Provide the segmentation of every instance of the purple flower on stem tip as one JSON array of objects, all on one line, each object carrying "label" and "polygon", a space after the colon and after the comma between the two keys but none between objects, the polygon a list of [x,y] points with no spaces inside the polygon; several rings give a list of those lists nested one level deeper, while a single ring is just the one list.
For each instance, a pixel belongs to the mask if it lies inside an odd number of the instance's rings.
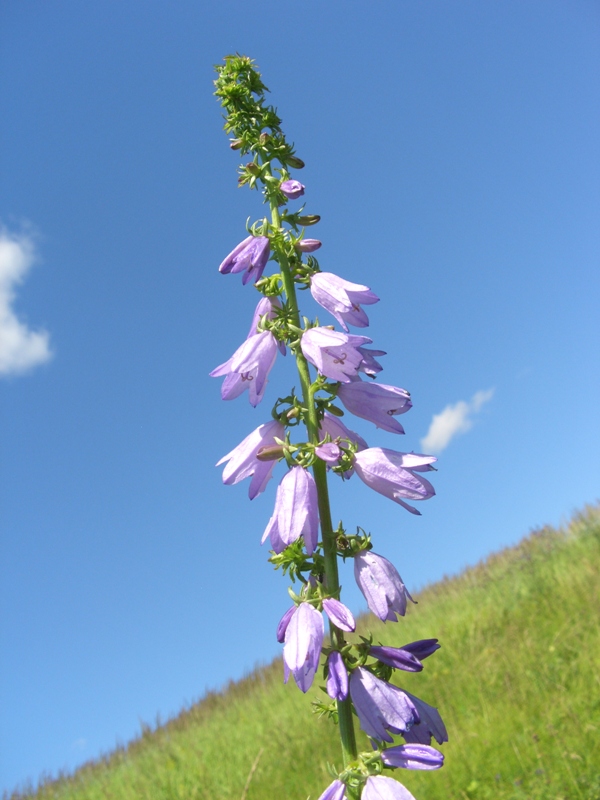
[{"label": "purple flower on stem tip", "polygon": [[321,327],[315,327],[304,332],[301,339],[301,348],[305,358],[317,368],[321,374],[333,380],[348,383],[356,376],[363,359],[362,355],[358,350],[359,346],[373,341],[367,337],[346,334]]},{"label": "purple flower on stem tip", "polygon": [[374,350],[363,347],[359,347],[358,350],[362,354],[363,359],[357,371],[362,372],[371,378],[375,378],[376,375],[384,369],[374,357],[386,355],[386,351]]},{"label": "purple flower on stem tip", "polygon": [[272,548],[276,553],[280,553],[289,545],[302,536],[309,556],[313,553],[318,541],[318,508],[317,491],[313,476],[301,466],[294,466],[287,473],[282,480],[277,490],[274,512],[264,532],[261,544],[270,538]]},{"label": "purple flower on stem tip", "polygon": [[328,674],[326,684],[326,689],[329,696],[333,699],[340,701],[345,700],[348,694],[348,674],[342,657],[339,651],[332,651],[327,660],[327,664]]},{"label": "purple flower on stem tip", "polygon": [[295,247],[296,250],[301,253],[311,253],[317,250],[322,246],[322,242],[319,240],[307,238],[296,242]]},{"label": "purple flower on stem tip", "polygon": [[297,607],[289,622],[285,634],[285,641],[283,653],[284,665],[284,679],[286,683],[291,672],[298,687],[305,693],[312,684],[319,662],[324,633],[323,615],[307,602],[302,602]]},{"label": "purple flower on stem tip", "polygon": [[361,728],[370,738],[380,741],[393,742],[390,733],[404,733],[410,729],[412,725],[419,721],[419,714],[413,703],[407,694],[400,689],[375,677],[370,671],[362,667],[358,667],[352,673],[349,684],[351,698],[359,718]]},{"label": "purple flower on stem tip", "polygon": [[354,468],[359,477],[371,488],[401,505],[413,514],[420,515],[419,511],[404,501],[402,497],[414,501],[427,499],[435,495],[435,491],[432,485],[426,479],[418,477],[415,472],[429,471],[431,463],[438,460],[432,456],[392,451],[384,448],[370,448],[355,454]]},{"label": "purple flower on stem tip", "polygon": [[380,661],[394,668],[412,672],[418,672],[422,671],[423,667],[422,663],[411,653],[402,649],[383,646],[374,646],[369,649],[369,654]]},{"label": "purple flower on stem tip", "polygon": [[367,315],[359,304],[374,304],[380,300],[367,286],[352,283],[345,280],[332,273],[326,272],[318,272],[311,276],[310,290],[315,301],[332,314],[345,331],[348,331],[348,324],[358,327],[367,327],[369,323]]},{"label": "purple flower on stem tip", "polygon": [[250,434],[235,448],[217,462],[217,466],[228,462],[223,471],[222,479],[224,484],[229,485],[235,484],[248,477],[252,477],[249,489],[249,498],[253,499],[264,490],[271,477],[276,461],[261,461],[257,459],[257,452],[262,448],[276,445],[275,439],[283,439],[285,432],[283,424],[274,421],[261,425]]},{"label": "purple flower on stem tip", "polygon": [[296,606],[292,606],[291,608],[287,610],[279,621],[276,633],[276,638],[279,643],[283,643],[285,640],[285,633],[290,620],[296,609]]},{"label": "purple flower on stem tip", "polygon": [[254,407],[262,400],[266,386],[267,377],[275,362],[277,351],[277,341],[269,330],[249,336],[246,340],[236,351],[231,358],[210,372],[211,377],[226,376],[221,388],[221,395],[223,400],[232,400],[248,389],[250,402]]},{"label": "purple flower on stem tip", "polygon": [[444,760],[443,754],[434,748],[427,745],[417,744],[406,744],[388,748],[382,752],[381,757],[382,761],[386,766],[391,767],[410,769],[429,770],[439,769],[443,766]]},{"label": "purple flower on stem tip", "polygon": [[249,236],[235,247],[221,264],[219,270],[222,274],[237,273],[246,271],[242,281],[244,285],[250,280],[258,281],[262,275],[270,254],[269,238],[262,236]]},{"label": "purple flower on stem tip", "polygon": [[345,792],[345,784],[339,780],[335,779],[317,800],[347,800],[347,796]]},{"label": "purple flower on stem tip", "polygon": [[384,776],[370,776],[367,780],[361,795],[361,800],[415,800],[414,796],[401,784],[394,779]]},{"label": "purple flower on stem tip", "polygon": [[323,602],[323,608],[332,623],[340,629],[347,632],[351,632],[355,631],[356,626],[354,618],[350,610],[345,605],[335,598],[326,598]]},{"label": "purple flower on stem tip", "polygon": [[374,423],[377,427],[387,431],[402,434],[404,430],[401,424],[392,417],[407,412],[412,406],[409,392],[404,389],[387,385],[355,381],[340,386],[337,395],[347,410],[351,413]]},{"label": "purple flower on stem tip", "polygon": [[405,616],[408,599],[412,599],[395,567],[385,558],[371,551],[363,551],[354,557],[354,571],[357,584],[364,596],[371,611],[383,621],[396,621],[396,615]]},{"label": "purple flower on stem tip", "polygon": [[298,181],[293,179],[289,179],[280,184],[280,191],[289,199],[296,199],[305,194],[305,186]]},{"label": "purple flower on stem tip", "polygon": [[432,736],[440,745],[448,740],[448,734],[445,726],[437,708],[431,706],[420,699],[407,692],[406,694],[417,709],[419,720],[411,729],[403,733],[405,740],[410,743],[416,743],[430,745]]}]

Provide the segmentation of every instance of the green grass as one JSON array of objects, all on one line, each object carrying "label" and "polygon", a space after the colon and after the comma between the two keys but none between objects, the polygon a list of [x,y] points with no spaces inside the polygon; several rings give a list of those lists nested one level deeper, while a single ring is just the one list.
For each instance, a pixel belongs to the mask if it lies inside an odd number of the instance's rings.
[{"label": "green grass", "polygon": [[[373,624],[373,617],[362,619],[385,644],[396,645],[415,639],[438,636],[444,647],[427,661],[421,675],[402,674],[401,685],[439,708],[449,731],[444,768],[431,774],[398,770],[395,774],[419,800],[526,800],[600,800],[600,507],[593,507],[576,516],[564,531],[545,528],[460,575],[429,587],[419,594],[419,605],[398,625]],[[88,764],[69,777],[44,783],[36,792],[11,795],[12,799],[110,800],[215,800],[316,799],[331,780],[326,770],[327,761],[340,765],[339,743],[333,723],[313,716],[309,702],[321,694],[317,687],[305,697],[293,685],[283,686],[280,660],[217,694],[212,694],[156,730],[145,729],[138,739],[99,761]]]}]

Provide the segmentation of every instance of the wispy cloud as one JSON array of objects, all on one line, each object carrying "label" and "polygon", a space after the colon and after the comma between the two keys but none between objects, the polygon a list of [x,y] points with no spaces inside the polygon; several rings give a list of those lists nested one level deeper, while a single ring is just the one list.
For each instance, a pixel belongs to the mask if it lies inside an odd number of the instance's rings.
[{"label": "wispy cloud", "polygon": [[26,235],[12,235],[0,226],[0,377],[23,373],[49,360],[52,355],[49,343],[49,335],[45,330],[33,331],[23,322],[19,320],[13,308],[17,287],[24,279],[35,259],[35,251],[32,239]]},{"label": "wispy cloud", "polygon": [[494,393],[494,388],[476,392],[470,401],[461,401],[445,407],[442,412],[433,416],[427,435],[420,441],[424,452],[439,453],[449,445],[453,438],[470,430],[473,425],[473,418],[492,397]]}]

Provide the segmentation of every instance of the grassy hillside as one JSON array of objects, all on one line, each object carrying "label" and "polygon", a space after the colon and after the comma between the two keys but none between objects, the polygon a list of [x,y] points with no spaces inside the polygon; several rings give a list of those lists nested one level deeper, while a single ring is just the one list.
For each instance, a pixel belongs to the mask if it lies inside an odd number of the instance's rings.
[{"label": "grassy hillside", "polygon": [[[440,637],[443,648],[428,660],[421,675],[402,674],[402,686],[440,708],[450,735],[444,768],[431,774],[400,771],[398,776],[418,800],[523,799],[600,800],[600,506],[578,515],[565,530],[544,529],[455,578],[445,580],[419,593],[419,607],[397,625],[372,625],[374,631],[389,645],[432,636]],[[324,762],[340,763],[337,733],[329,722],[312,718],[309,697],[282,683],[282,667],[279,661],[203,701],[155,731],[146,730],[134,743],[82,768],[69,778],[44,784],[35,794],[11,796],[76,800],[132,800],[137,797],[152,800],[304,800],[318,797],[330,780]]]}]

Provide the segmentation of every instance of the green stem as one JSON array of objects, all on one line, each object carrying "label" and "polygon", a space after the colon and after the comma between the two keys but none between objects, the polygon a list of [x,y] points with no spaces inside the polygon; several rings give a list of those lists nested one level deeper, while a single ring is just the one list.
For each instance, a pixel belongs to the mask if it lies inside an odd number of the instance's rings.
[{"label": "green stem", "polygon": [[[332,523],[326,469],[326,464],[318,458],[312,468],[317,490],[319,513],[324,553],[325,585],[331,595],[338,598],[340,591],[336,539]],[[304,406],[306,410],[305,422],[310,443],[315,444],[319,442],[319,425],[308,363],[299,347],[296,353],[296,360],[302,392]],[[342,701],[337,701],[337,706],[340,735],[345,766],[357,758],[357,748],[350,696]],[[274,245],[274,247],[281,270],[283,285],[292,319],[292,324],[301,329],[295,285],[286,252]],[[335,647],[340,650],[345,644],[344,633],[330,622],[330,636]],[[276,200],[271,197],[270,206],[273,227],[277,230],[281,229],[281,220]],[[271,175],[270,166],[265,166],[265,173]]]}]

